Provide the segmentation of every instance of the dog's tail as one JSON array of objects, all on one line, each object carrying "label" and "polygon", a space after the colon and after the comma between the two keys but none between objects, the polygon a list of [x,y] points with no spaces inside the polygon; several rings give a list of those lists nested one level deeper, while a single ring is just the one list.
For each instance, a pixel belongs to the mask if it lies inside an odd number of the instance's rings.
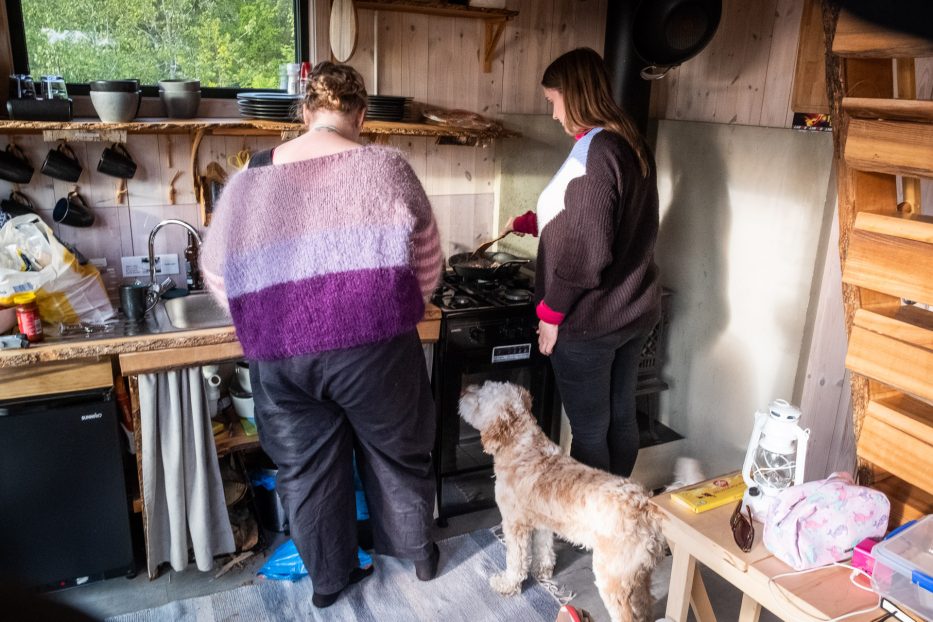
[{"label": "dog's tail", "polygon": [[652,567],[664,556],[666,549],[666,542],[662,532],[662,521],[663,515],[660,509],[652,502],[650,497],[641,485],[628,481],[620,491],[625,500],[618,508],[623,512],[618,516],[616,528],[617,534],[622,533],[633,542],[638,542],[643,544],[646,557],[644,561]]}]

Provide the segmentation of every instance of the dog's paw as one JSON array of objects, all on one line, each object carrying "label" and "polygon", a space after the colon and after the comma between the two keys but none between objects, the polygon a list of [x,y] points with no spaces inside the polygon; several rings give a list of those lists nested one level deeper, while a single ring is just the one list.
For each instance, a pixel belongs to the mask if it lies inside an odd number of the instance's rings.
[{"label": "dog's paw", "polygon": [[545,581],[551,579],[553,575],[555,563],[552,561],[549,563],[539,563],[536,561],[533,565],[531,571],[534,578],[540,581]]},{"label": "dog's paw", "polygon": [[520,593],[521,585],[521,581],[516,581],[507,574],[509,573],[501,573],[495,575],[490,578],[489,583],[493,590],[502,595],[507,596],[512,596]]}]

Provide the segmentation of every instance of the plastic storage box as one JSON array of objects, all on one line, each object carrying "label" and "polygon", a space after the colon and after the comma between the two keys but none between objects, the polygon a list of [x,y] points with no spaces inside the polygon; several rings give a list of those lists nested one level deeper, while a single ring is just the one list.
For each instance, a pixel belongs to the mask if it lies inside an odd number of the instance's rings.
[{"label": "plastic storage box", "polygon": [[873,577],[876,588],[881,595],[927,618],[933,618],[933,515],[927,515],[922,519],[903,527],[875,546],[872,551],[875,561]]}]

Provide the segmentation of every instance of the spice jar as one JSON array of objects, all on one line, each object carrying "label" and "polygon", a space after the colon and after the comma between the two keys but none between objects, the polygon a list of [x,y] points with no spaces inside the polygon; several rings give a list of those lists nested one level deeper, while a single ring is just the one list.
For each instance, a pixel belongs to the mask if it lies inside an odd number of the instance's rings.
[{"label": "spice jar", "polygon": [[13,296],[13,302],[16,306],[16,313],[19,332],[25,334],[29,342],[38,342],[43,340],[44,336],[35,293],[31,292],[18,294]]}]

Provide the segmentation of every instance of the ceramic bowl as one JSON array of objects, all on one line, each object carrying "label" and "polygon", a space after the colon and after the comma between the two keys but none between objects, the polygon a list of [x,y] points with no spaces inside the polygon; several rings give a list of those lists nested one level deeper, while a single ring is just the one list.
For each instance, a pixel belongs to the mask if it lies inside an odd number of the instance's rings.
[{"label": "ceramic bowl", "polygon": [[246,393],[252,393],[248,363],[241,361],[236,364],[235,372],[238,385]]},{"label": "ceramic bowl", "polygon": [[121,92],[134,93],[140,90],[139,80],[135,79],[125,79],[121,80],[97,80],[89,82],[89,87],[91,92]]},{"label": "ceramic bowl", "polygon": [[161,91],[170,92],[200,92],[200,80],[178,79],[168,79],[159,81],[159,87]]},{"label": "ceramic bowl", "polygon": [[91,91],[90,96],[94,109],[103,122],[127,122],[136,117],[141,101],[141,92],[103,91]]},{"label": "ceramic bowl", "polygon": [[233,402],[234,409],[238,417],[242,419],[254,419],[254,402],[251,394],[232,391],[231,390],[230,395]]},{"label": "ceramic bowl", "polygon": [[201,96],[199,91],[173,91],[159,90],[160,97],[166,116],[170,118],[194,118],[197,114]]}]

